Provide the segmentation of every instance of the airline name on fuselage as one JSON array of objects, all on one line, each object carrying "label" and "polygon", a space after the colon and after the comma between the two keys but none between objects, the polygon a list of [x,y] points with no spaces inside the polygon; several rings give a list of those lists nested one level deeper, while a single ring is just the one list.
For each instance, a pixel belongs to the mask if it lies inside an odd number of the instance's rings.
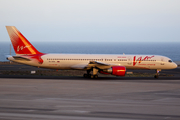
[{"label": "airline name on fuselage", "polygon": [[136,59],[137,56],[134,56],[133,61],[133,66],[134,66],[138,63],[136,62],[141,63],[143,61],[148,60],[154,57],[154,55],[152,56],[145,56],[144,58],[141,56]]}]

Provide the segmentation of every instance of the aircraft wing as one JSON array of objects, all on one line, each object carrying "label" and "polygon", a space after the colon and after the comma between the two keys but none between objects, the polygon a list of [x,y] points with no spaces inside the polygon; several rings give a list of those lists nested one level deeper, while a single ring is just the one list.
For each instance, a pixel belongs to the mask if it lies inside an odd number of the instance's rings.
[{"label": "aircraft wing", "polygon": [[111,67],[112,65],[100,62],[96,61],[90,61],[87,65],[87,63],[78,64],[71,66],[71,68],[76,69],[92,69],[90,68],[95,67],[99,69],[107,69]]},{"label": "aircraft wing", "polygon": [[108,64],[96,61],[90,61],[89,65],[90,64],[92,64],[100,66],[102,65],[103,66],[109,66],[111,64]]},{"label": "aircraft wing", "polygon": [[94,67],[100,69],[108,69],[112,67],[113,66],[119,66],[116,64],[109,64],[101,62],[95,61],[90,61],[87,67],[87,68],[91,68]]}]

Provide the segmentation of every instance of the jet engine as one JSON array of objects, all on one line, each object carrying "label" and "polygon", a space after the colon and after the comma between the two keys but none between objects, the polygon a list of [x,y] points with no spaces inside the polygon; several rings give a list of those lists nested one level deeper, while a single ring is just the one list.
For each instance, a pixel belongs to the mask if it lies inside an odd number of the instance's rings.
[{"label": "jet engine", "polygon": [[100,73],[105,74],[110,74],[118,76],[125,76],[126,71],[126,67],[122,66],[114,66],[110,68],[102,71],[100,71]]}]

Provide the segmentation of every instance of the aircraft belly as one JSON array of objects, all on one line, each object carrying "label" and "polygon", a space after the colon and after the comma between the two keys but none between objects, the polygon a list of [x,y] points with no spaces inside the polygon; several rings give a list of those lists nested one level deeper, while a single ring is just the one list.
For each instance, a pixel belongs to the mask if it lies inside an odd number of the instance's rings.
[{"label": "aircraft belly", "polygon": [[58,61],[52,62],[46,61],[48,62],[44,62],[42,66],[42,67],[46,68],[55,69],[74,69],[81,70],[85,70],[85,67],[88,65],[86,61],[86,63],[82,62],[76,62],[64,61],[60,61],[56,62]]}]

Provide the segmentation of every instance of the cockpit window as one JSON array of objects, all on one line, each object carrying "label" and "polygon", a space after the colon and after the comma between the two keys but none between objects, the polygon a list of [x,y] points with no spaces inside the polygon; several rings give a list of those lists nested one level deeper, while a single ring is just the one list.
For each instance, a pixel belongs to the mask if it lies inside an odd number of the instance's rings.
[{"label": "cockpit window", "polygon": [[168,60],[168,62],[172,62],[172,60]]}]

